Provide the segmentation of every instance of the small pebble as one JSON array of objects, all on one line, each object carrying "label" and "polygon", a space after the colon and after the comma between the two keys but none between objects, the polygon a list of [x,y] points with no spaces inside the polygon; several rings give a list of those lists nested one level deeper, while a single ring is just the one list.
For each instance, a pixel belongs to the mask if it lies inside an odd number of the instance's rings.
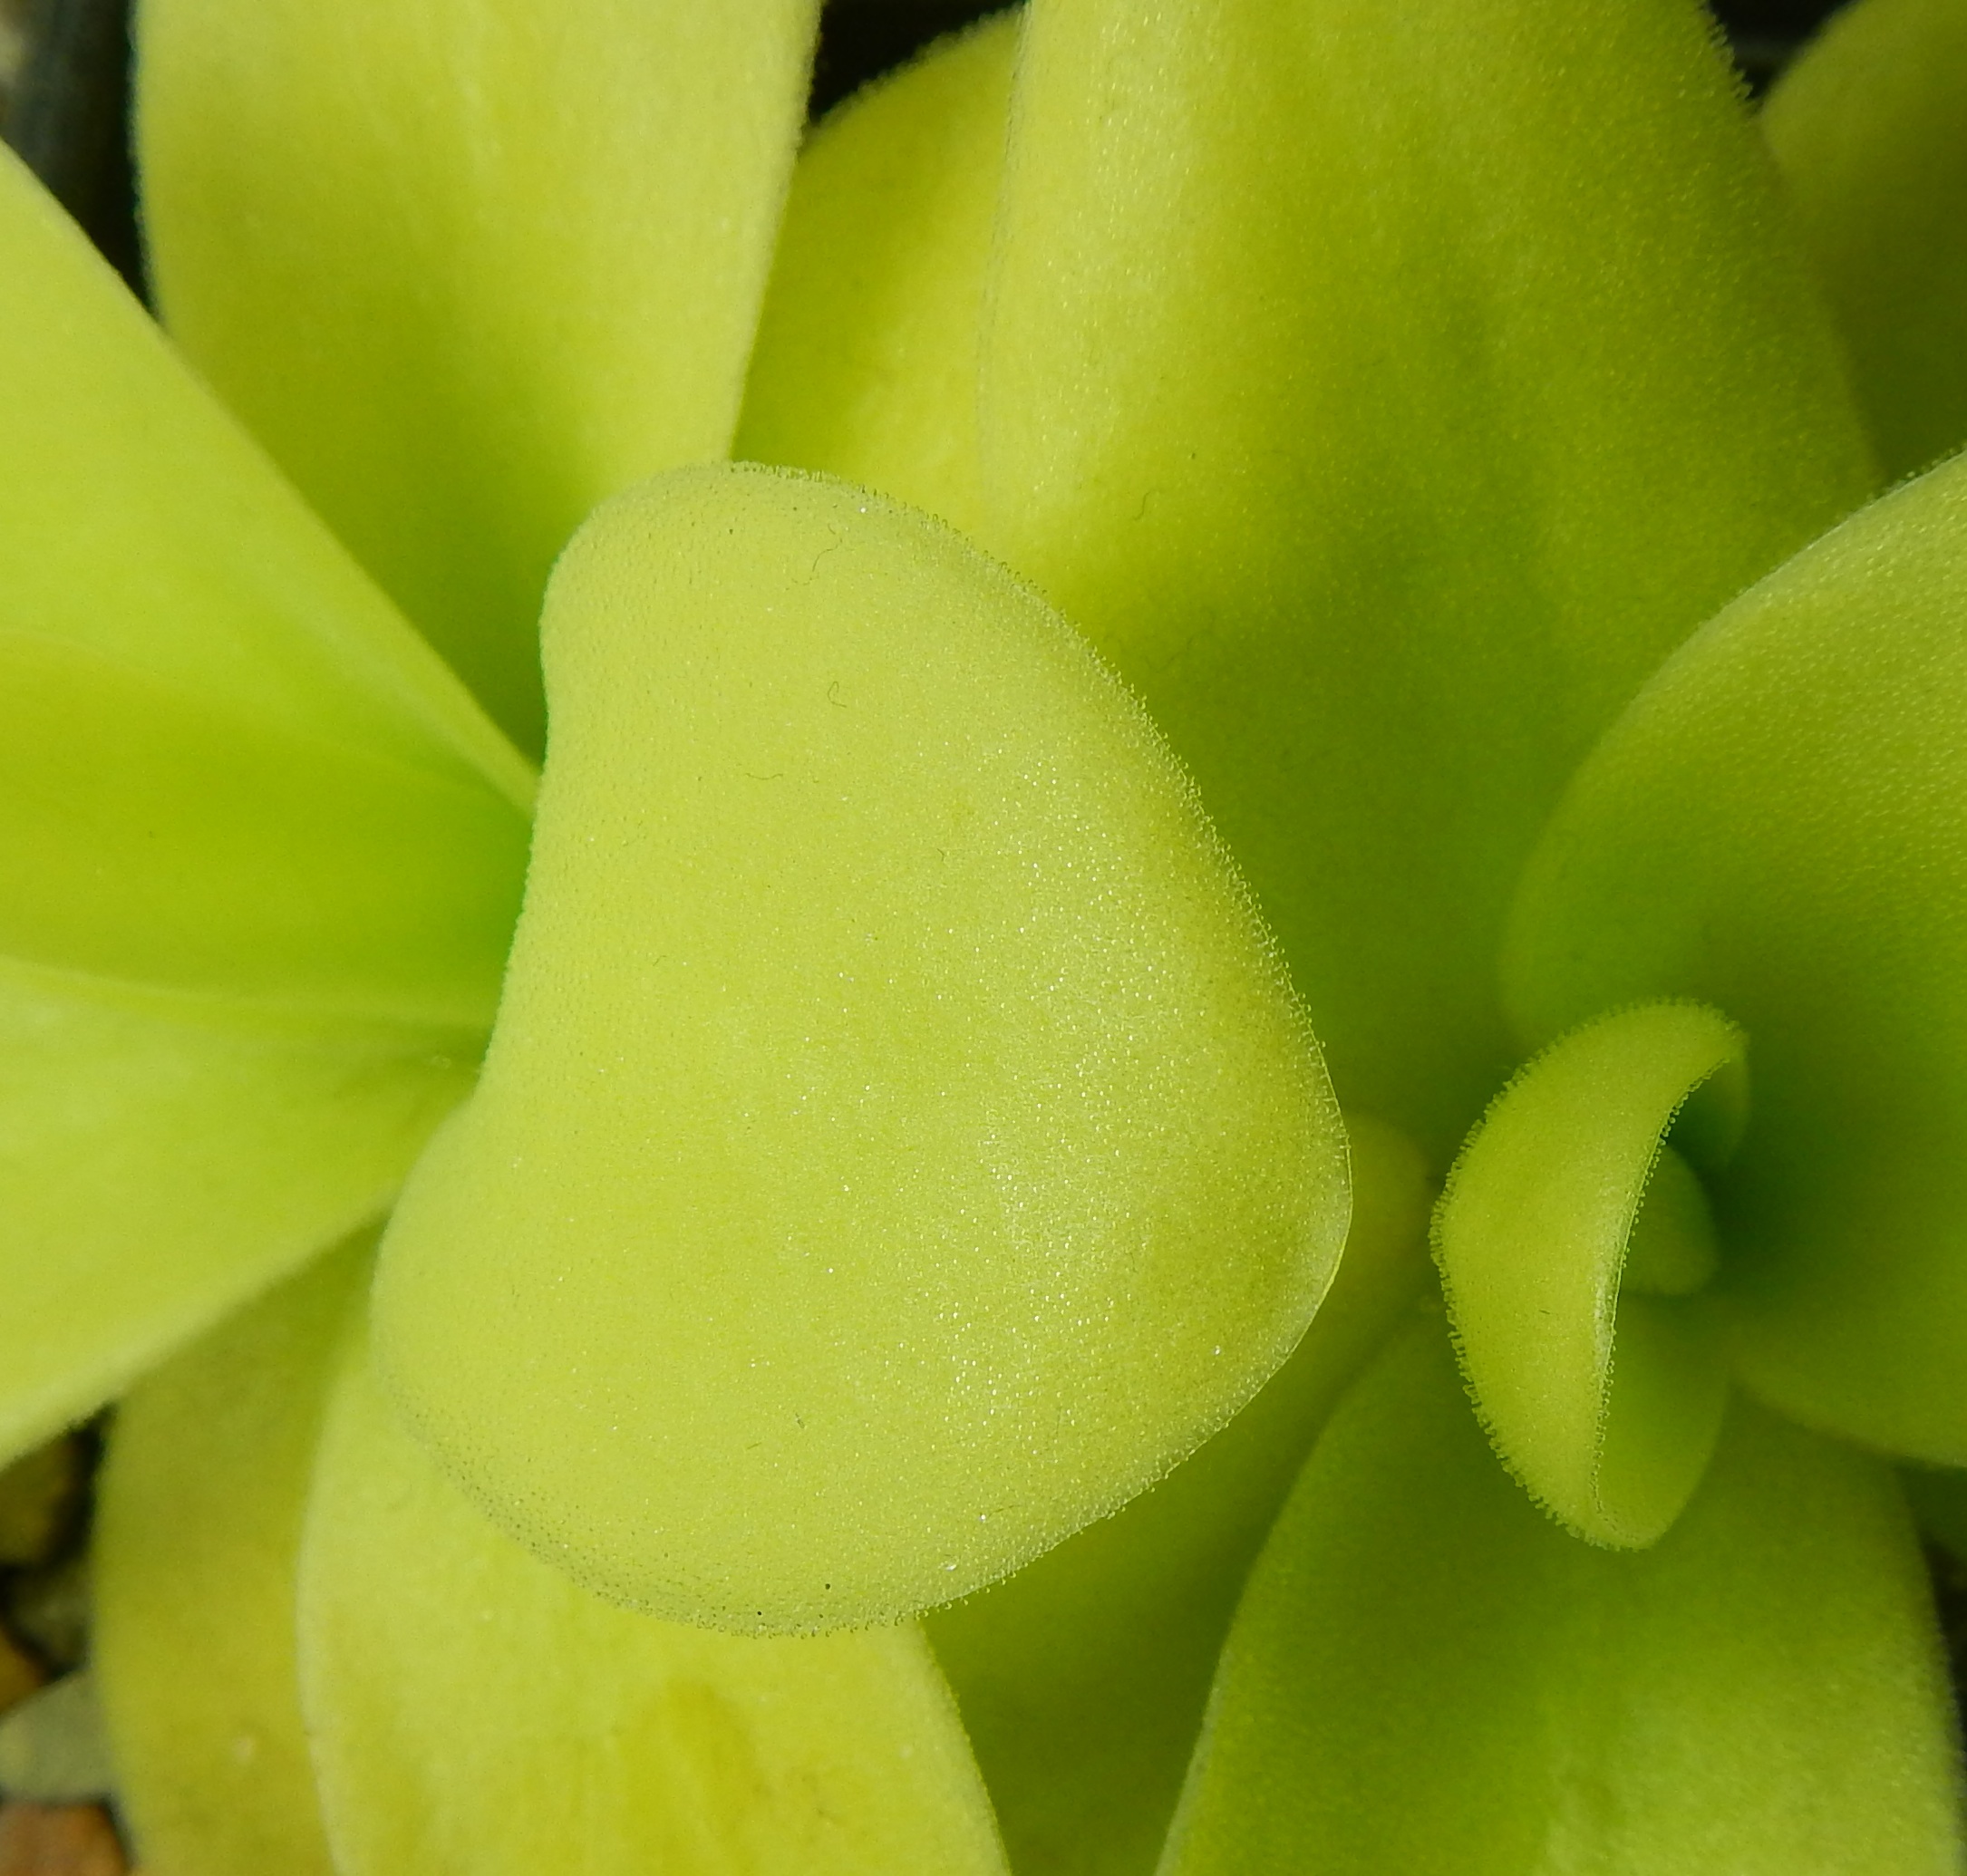
[{"label": "small pebble", "polygon": [[0,1876],[124,1876],[128,1867],[123,1852],[105,1810],[96,1805],[46,1805],[20,1802],[0,1803]]}]

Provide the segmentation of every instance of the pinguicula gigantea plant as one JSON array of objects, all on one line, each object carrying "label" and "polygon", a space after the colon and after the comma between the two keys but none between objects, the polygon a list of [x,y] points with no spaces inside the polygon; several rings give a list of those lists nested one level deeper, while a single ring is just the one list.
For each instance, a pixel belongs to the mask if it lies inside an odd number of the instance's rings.
[{"label": "pinguicula gigantea plant", "polygon": [[138,149],[163,337],[21,172],[0,179],[0,347],[12,362],[4,544],[7,1296],[0,1426],[15,1451],[117,1399],[97,1537],[98,1671],[128,1819],[150,1875],[538,1871],[1950,1871],[1962,1868],[1958,1744],[1926,1581],[1893,1461],[1966,1466],[1967,481],[1949,464],[1880,495],[1967,436],[1957,357],[1967,39],[1937,0],[1860,0],[1770,106],[1767,151],[1702,14],[1684,1],[1037,0],[943,46],[799,137],[813,12],[805,2],[144,0]]}]

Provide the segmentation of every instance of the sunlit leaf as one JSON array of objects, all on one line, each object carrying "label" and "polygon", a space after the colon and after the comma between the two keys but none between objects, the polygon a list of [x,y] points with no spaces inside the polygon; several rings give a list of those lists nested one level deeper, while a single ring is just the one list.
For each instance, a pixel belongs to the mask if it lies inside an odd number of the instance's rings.
[{"label": "sunlit leaf", "polygon": [[1154,1870],[1198,1731],[1211,1678],[1244,1580],[1326,1414],[1419,1293],[1427,1277],[1426,1231],[1430,1190],[1419,1150],[1383,1123],[1348,1114],[1354,1205],[1342,1262],[1317,1316],[1288,1362],[1232,1423],[1161,1484],[990,1591],[926,1618],[925,1628],[954,1689],[1020,1876],[1144,1876]]},{"label": "sunlit leaf", "polygon": [[1134,701],[1040,600],[935,522],[845,485],[754,469],[683,471],[604,508],[559,564],[544,627],[555,736],[507,995],[479,1093],[423,1159],[386,1238],[378,1295],[383,1368],[456,1475],[532,1547],[611,1596],[667,1616],[759,1631],[887,1620],[992,1581],[1148,1485],[1229,1417],[1294,1347],[1329,1280],[1347,1214],[1343,1137],[1313,1045],[1244,893],[1180,770]]},{"label": "sunlit leaf", "polygon": [[1206,1733],[1164,1869],[1168,1876],[1281,1876],[1310,1867],[1338,1876],[1453,1869],[1457,1876],[1567,1876],[1580,1871],[1744,1876],[1955,1876],[1963,1862],[1955,1731],[1925,1574],[1889,1468],[1738,1401],[1709,1476],[1675,1528],[1651,1551],[1621,1554],[1581,1544],[1539,1513],[1497,1464],[1462,1395],[1440,1327],[1422,1321],[1350,1394],[1310,1461],[1253,1576],[1224,1657]]},{"label": "sunlit leaf", "polygon": [[368,567],[455,664],[521,745],[537,750],[543,734],[535,624],[551,560],[594,503],[645,475],[726,450],[802,114],[816,0],[142,0],[139,141],[150,256],[166,324]]},{"label": "sunlit leaf", "polygon": [[752,1639],[668,1624],[604,1603],[518,1547],[468,1504],[395,1420],[356,1343],[330,1407],[303,1554],[300,1604],[305,1698],[320,1770],[323,1800],[340,1876],[538,1876],[547,1871],[608,1876],[1004,1876],[995,1828],[951,1700],[919,1629],[910,1627],[824,1638]]},{"label": "sunlit leaf", "polygon": [[118,1767],[118,1799],[150,1876],[333,1876],[301,1710],[296,1649],[296,1571],[303,1517],[334,1359],[367,1278],[373,1240],[366,1237],[276,1291],[151,1375],[120,1405],[101,1486],[93,1545],[94,1658]]}]

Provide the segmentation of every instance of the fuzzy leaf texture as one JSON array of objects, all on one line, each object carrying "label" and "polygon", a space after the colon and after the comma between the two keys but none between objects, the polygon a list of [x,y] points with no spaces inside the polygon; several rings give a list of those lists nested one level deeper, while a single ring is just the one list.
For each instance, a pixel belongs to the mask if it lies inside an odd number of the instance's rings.
[{"label": "fuzzy leaf texture", "polygon": [[665,1616],[764,1633],[889,1620],[998,1578],[1152,1483],[1233,1414],[1290,1353],[1331,1277],[1348,1214],[1343,1135],[1313,1043],[1247,898],[1178,768],[1133,699],[1038,598],[935,522],[850,487],[765,469],[682,470],[602,508],[558,566],[544,626],[554,725],[522,919],[480,1089],[421,1163],[386,1235],[377,1293],[379,1363],[414,1421],[475,1497],[525,1542],[606,1595]]},{"label": "fuzzy leaf texture", "polygon": [[1867,508],[1730,605],[1662,668],[1581,769],[1524,879],[1506,969],[1521,1035],[1532,1045],[1606,1008],[1656,998],[1698,998],[1742,1026],[1754,1048],[1755,1100],[1738,1156],[1709,1181],[1723,1252],[1714,1293],[1726,1308],[1737,1371],[1765,1398],[1803,1421],[1905,1455],[1949,1464],[1967,1463],[1966,1165],[1956,1149],[1967,1120],[1967,743],[1959,731],[1967,700],[1967,463],[1953,462]]},{"label": "fuzzy leaf texture", "polygon": [[177,343],[521,746],[537,754],[544,733],[537,647],[538,608],[553,557],[595,503],[647,475],[726,452],[799,123],[817,0],[722,0],[714,6],[650,5],[633,0],[422,0],[422,4],[141,0],[139,135],[147,230],[163,318]]},{"label": "fuzzy leaf texture", "polygon": [[[1659,659],[1716,607],[1865,498],[1875,478],[1825,315],[1703,14],[1688,0],[1527,6],[1519,0],[1441,0],[1395,17],[1355,0],[1034,0],[1026,15],[993,212],[980,204],[994,140],[974,126],[1000,82],[1002,41],[948,46],[826,126],[802,162],[744,424],[748,445],[961,511],[961,482],[901,416],[916,407],[977,426],[981,541],[1040,586],[1141,691],[1253,882],[1329,1051],[1341,1098],[1411,1129],[1444,1161],[1516,1059],[1494,992],[1493,961],[1513,878],[1572,765]],[[814,376],[843,306],[880,324]],[[958,418],[954,359],[978,358],[975,418]],[[975,307],[975,335],[917,342],[950,330],[959,300]]]},{"label": "fuzzy leaf texture", "polygon": [[1161,1876],[1279,1876],[1305,1868],[1307,1845],[1329,1876],[1452,1870],[1459,1876],[1680,1876],[1726,1870],[1732,1876],[1955,1876],[1962,1867],[1957,1743],[1926,1582],[1905,1510],[1888,1467],[1738,1402],[1710,1473],[1679,1524],[1652,1550],[1620,1555],[1579,1543],[1540,1513],[1496,1464],[1461,1393],[1439,1320],[1419,1321],[1359,1383],[1315,1449],[1253,1576],[1224,1655],[1206,1728]]}]

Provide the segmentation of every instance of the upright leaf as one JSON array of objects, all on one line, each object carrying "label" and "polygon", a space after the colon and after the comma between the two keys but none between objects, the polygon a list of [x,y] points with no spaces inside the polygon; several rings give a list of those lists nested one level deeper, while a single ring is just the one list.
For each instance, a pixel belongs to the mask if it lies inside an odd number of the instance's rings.
[{"label": "upright leaf", "polygon": [[1493,991],[1493,962],[1512,880],[1571,767],[1655,663],[1714,609],[1863,498],[1874,476],[1820,309],[1705,12],[1691,0],[1433,0],[1392,10],[1375,0],[1033,0],[1024,32],[983,342],[981,432],[990,546],[1035,582],[1139,687],[1251,878],[1331,1054],[1341,1098],[1415,1129],[1444,1157],[1515,1059]]},{"label": "upright leaf", "polygon": [[547,569],[575,527],[600,498],[673,464],[722,456],[729,443],[802,108],[817,0],[433,0],[406,6],[391,0],[144,0],[140,16],[139,143],[152,267],[166,324],[192,360],[521,745],[537,752],[543,734],[535,625]]},{"label": "upright leaf", "polygon": [[1856,385],[1886,472],[1894,477],[1918,470],[1967,442],[1967,244],[1959,236],[1967,209],[1967,116],[1960,104],[1967,82],[1967,15],[1951,0],[1862,0],[1843,9],[1777,83],[1761,118],[1852,359]]},{"label": "upright leaf", "polygon": [[1023,13],[1013,9],[938,43],[911,64],[864,89],[818,126],[796,164],[733,451],[738,457],[832,473],[919,507],[971,533],[983,524],[976,416],[978,344],[992,232],[1003,169],[1013,66]]}]

